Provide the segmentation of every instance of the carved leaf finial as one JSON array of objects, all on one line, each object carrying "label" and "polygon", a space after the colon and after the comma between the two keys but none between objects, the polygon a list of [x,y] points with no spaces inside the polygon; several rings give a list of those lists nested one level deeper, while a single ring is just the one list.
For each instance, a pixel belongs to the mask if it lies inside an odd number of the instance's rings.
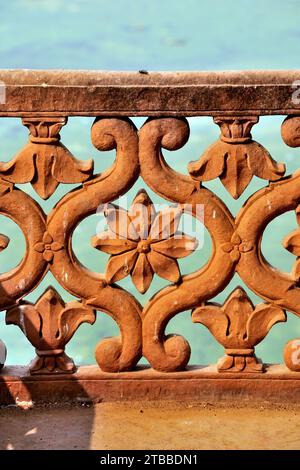
[{"label": "carved leaf finial", "polygon": [[143,294],[147,291],[152,281],[154,273],[171,282],[177,282],[181,276],[176,259],[186,257],[197,248],[197,239],[177,231],[182,212],[181,206],[170,207],[156,214],[153,204],[146,192],[142,190],[136,196],[128,212],[112,205],[104,212],[110,229],[92,238],[92,246],[111,255],[106,268],[106,278],[109,283],[118,281],[130,275],[137,289]]},{"label": "carved leaf finial", "polygon": [[223,305],[208,303],[195,309],[192,313],[192,318],[193,322],[202,324],[206,326],[217,340],[225,348],[226,356],[218,362],[218,370],[222,371],[239,372],[244,370],[246,372],[257,372],[262,371],[262,365],[258,362],[254,352],[254,347],[263,340],[275,323],[286,321],[286,314],[280,307],[269,304],[262,303],[254,307],[246,292],[240,286],[232,292]]},{"label": "carved leaf finial", "polygon": [[6,314],[6,323],[18,325],[32,345],[36,348],[37,358],[31,363],[30,370],[30,374],[65,373],[73,373],[76,369],[73,360],[66,355],[64,351],[66,345],[70,340],[78,328],[84,321],[93,324],[95,320],[95,313],[93,309],[83,303],[76,301],[65,303],[54,288],[49,287],[37,301],[35,304],[27,302],[20,301],[19,305],[8,310]]},{"label": "carved leaf finial", "polygon": [[77,160],[61,142],[59,133],[61,129],[67,122],[67,118],[63,117],[43,118],[45,117],[37,117],[35,118],[23,118],[22,123],[30,130],[29,139],[29,143],[10,161],[6,163],[0,163],[0,177],[4,180],[13,183],[26,183],[30,182],[35,190],[41,198],[48,199],[54,192],[60,183],[79,183],[88,179],[92,173],[93,169],[93,160],[83,161]]},{"label": "carved leaf finial", "polygon": [[250,131],[253,125],[258,122],[258,118],[253,116],[246,117],[215,117],[214,122],[220,126],[221,132],[220,139],[209,147],[200,158],[198,161],[192,162],[188,165],[188,170],[192,178],[199,181],[208,181],[219,177],[224,186],[235,199],[239,198],[252,179],[253,175],[266,180],[275,181],[281,178],[285,172],[285,165],[281,163],[277,164],[272,158],[268,151],[261,145],[253,140]]}]

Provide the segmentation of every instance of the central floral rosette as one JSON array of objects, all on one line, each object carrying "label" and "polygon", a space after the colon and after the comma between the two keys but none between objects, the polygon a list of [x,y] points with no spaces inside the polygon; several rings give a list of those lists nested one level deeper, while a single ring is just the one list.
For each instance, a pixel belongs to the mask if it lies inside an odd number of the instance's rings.
[{"label": "central floral rosette", "polygon": [[186,257],[196,249],[198,243],[195,238],[178,231],[179,222],[184,211],[180,205],[167,208],[156,214],[154,206],[146,191],[140,190],[136,196],[128,212],[127,211],[111,204],[104,212],[109,229],[97,235],[92,238],[92,245],[96,248],[111,255],[106,268],[106,279],[108,283],[116,282],[130,275],[137,289],[143,294],[147,291],[152,281],[154,273],[172,282],[178,282],[182,276],[176,259]]}]

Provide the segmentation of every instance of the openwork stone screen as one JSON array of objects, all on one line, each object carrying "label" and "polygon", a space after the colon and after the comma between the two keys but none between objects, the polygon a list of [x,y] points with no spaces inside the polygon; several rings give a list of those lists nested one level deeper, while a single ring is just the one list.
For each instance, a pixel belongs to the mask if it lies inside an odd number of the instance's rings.
[{"label": "openwork stone screen", "polygon": [[[109,314],[120,327],[120,336],[103,340],[96,348],[96,361],[103,372],[133,371],[143,355],[155,370],[168,373],[185,370],[190,358],[190,347],[184,336],[165,334],[169,320],[181,312],[190,310],[192,322],[204,324],[225,350],[218,363],[215,373],[261,374],[268,368],[255,356],[255,346],[264,339],[274,324],[286,321],[286,310],[300,316],[300,229],[288,230],[282,245],[295,256],[293,271],[286,274],[269,265],[262,255],[261,246],[264,229],[277,216],[293,209],[300,224],[300,172],[287,176],[284,162],[275,161],[266,148],[252,139],[251,131],[262,115],[283,115],[281,133],[283,141],[290,147],[300,146],[300,101],[295,84],[300,75],[295,72],[193,73],[123,73],[3,71],[0,75],[2,85],[0,116],[20,117],[29,131],[29,138],[17,155],[7,162],[0,164],[0,212],[16,222],[26,237],[26,254],[16,269],[1,275],[0,303],[8,324],[18,325],[36,350],[36,357],[30,365],[30,374],[35,375],[74,373],[76,369],[73,360],[65,354],[65,347],[82,322],[95,323],[97,310]],[[69,116],[95,116],[91,131],[91,142],[100,152],[115,150],[115,162],[101,174],[93,174],[93,160],[80,161],[61,142],[60,133]],[[176,171],[165,162],[164,151],[181,149],[189,139],[189,126],[186,118],[191,116],[211,116],[211,125],[220,128],[220,138],[189,164],[185,175]],[[79,222],[100,210],[106,217],[107,229],[91,237],[91,245],[108,255],[104,273],[94,273],[78,261],[72,247],[72,235]],[[211,256],[206,264],[191,274],[182,275],[177,260],[189,256],[197,249],[199,237],[180,231],[179,226],[183,213],[196,218],[208,230],[212,240]],[[238,200],[254,176],[264,180],[265,186],[253,194],[234,217],[221,199],[206,187],[206,182],[219,178],[231,197]],[[38,285],[49,270],[61,286],[78,299],[67,303],[50,285],[35,304],[22,299]],[[48,199],[62,182],[78,185],[66,194],[47,215],[35,200],[21,188],[23,183],[30,183],[40,199]],[[156,274],[169,283],[143,305],[118,283],[128,276],[141,295],[147,292]],[[263,300],[255,306],[242,288],[236,287],[223,304],[212,303],[212,299],[228,285],[235,273]],[[284,349],[286,365],[293,371],[300,371],[300,341],[293,340]],[[127,209],[113,202],[128,192],[140,176],[145,187],[137,193]],[[154,206],[147,192],[148,187],[167,202],[163,209]],[[131,120],[135,115],[149,118],[138,130]],[[0,249],[5,250],[10,240],[3,233],[0,237]]]}]

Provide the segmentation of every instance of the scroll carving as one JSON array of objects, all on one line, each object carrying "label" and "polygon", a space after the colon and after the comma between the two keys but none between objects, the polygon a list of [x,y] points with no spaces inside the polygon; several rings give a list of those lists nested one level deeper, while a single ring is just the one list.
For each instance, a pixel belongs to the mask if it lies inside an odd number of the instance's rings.
[{"label": "scroll carving", "polygon": [[208,263],[195,273],[183,276],[180,284],[167,287],[154,296],[149,303],[145,305],[143,315],[143,353],[155,369],[166,371],[183,370],[190,359],[190,348],[186,340],[180,336],[174,335],[165,336],[165,328],[170,319],[178,313],[195,307],[205,300],[214,296],[225,287],[233,275],[235,262],[221,247],[231,242],[234,231],[234,219],[226,207],[219,198],[207,189],[196,186],[191,178],[178,173],[171,169],[165,162],[161,148],[175,150],[181,147],[187,140],[189,133],[188,123],[185,119],[171,118],[149,120],[140,131],[140,153],[141,174],[146,183],[156,192],[164,198],[180,204],[187,204],[191,209],[191,215],[197,216],[197,204],[203,204],[205,208],[204,222],[213,240],[213,252]]},{"label": "scroll carving", "polygon": [[[300,316],[300,227],[284,237],[283,246],[297,257],[291,273],[284,273],[268,264],[261,250],[261,243],[265,227],[275,218],[289,210],[295,211],[299,226],[300,220],[300,171],[284,179],[285,165],[274,161],[266,149],[252,139],[250,128],[259,121],[256,116],[214,116],[214,122],[220,126],[221,136],[198,160],[189,164],[187,175],[175,171],[165,162],[164,149],[174,151],[184,146],[189,139],[189,127],[186,118],[150,118],[138,132],[133,123],[127,118],[96,118],[91,129],[92,144],[101,152],[116,150],[116,159],[112,166],[99,175],[93,175],[93,161],[78,161],[60,142],[59,132],[68,119],[60,117],[27,117],[22,123],[30,129],[29,142],[11,162],[0,164],[0,213],[12,219],[22,229],[26,242],[26,251],[19,265],[7,273],[0,274],[0,309],[7,310],[6,321],[19,326],[36,349],[37,356],[30,367],[31,374],[71,373],[76,370],[74,363],[65,353],[65,347],[82,322],[94,323],[97,311],[110,315],[119,326],[120,336],[100,341],[95,350],[96,361],[103,371],[114,372],[133,370],[143,354],[154,369],[166,372],[184,370],[190,358],[190,345],[181,335],[165,335],[168,322],[181,311],[192,310],[192,322],[204,324],[225,350],[225,356],[219,360],[217,367],[220,372],[264,372],[264,367],[255,354],[255,346],[261,342],[275,323],[286,321],[285,309]],[[93,272],[79,262],[73,249],[72,240],[74,230],[84,219],[100,210],[104,212],[109,229],[90,237],[93,247],[110,255],[104,272]],[[198,250],[198,269],[188,275],[180,271],[178,260],[191,254],[198,247],[196,238],[180,232],[178,226],[183,213],[198,219],[208,229],[212,242],[211,257],[204,265]],[[254,175],[271,182],[250,197],[235,218],[218,196],[204,186],[204,182],[218,177],[233,197],[238,199]],[[59,183],[81,183],[62,198],[47,216],[39,204],[13,184],[29,182],[44,200],[53,194]],[[158,195],[171,203],[165,211],[157,212],[145,189],[138,191],[128,212],[114,201],[133,187],[139,176]],[[79,300],[66,303],[51,286],[34,304],[22,299],[36,287],[49,270],[61,286]],[[170,282],[168,286],[160,290],[142,307],[135,297],[116,283],[130,275],[137,290],[144,295],[149,289],[155,274]],[[222,306],[209,301],[228,285],[236,272],[252,291],[266,301],[255,306],[242,288],[236,288]],[[300,146],[300,117],[287,117],[282,126],[282,138],[286,144],[295,147]],[[300,370],[294,359],[299,356],[299,344],[292,341],[285,348],[284,356],[287,367],[295,372]],[[8,236],[0,234],[0,252],[9,245]],[[0,368],[5,359],[4,348],[0,342]],[[204,207],[204,219],[199,217],[198,207]]]},{"label": "scroll carving", "polygon": [[94,310],[80,302],[74,301],[65,303],[55,289],[49,287],[35,304],[23,301],[19,302],[18,306],[14,307],[7,311],[6,318],[6,323],[18,325],[32,345],[36,348],[37,358],[30,364],[30,374],[69,373],[75,372],[76,368],[72,359],[65,354],[65,346],[71,339],[78,328],[83,322],[94,323],[96,318]]},{"label": "scroll carving", "polygon": [[47,229],[53,240],[64,248],[55,252],[55,261],[50,267],[52,273],[64,288],[75,296],[85,300],[86,304],[97,310],[105,312],[115,320],[120,328],[121,336],[116,338],[110,338],[103,340],[96,348],[96,359],[102,370],[113,372],[132,369],[139,360],[142,352],[141,331],[141,307],[135,298],[130,294],[116,285],[108,285],[104,273],[93,273],[81,265],[72,249],[72,236],[76,227],[83,219],[96,212],[99,207],[112,201],[125,192],[133,185],[139,174],[138,149],[138,142],[136,129],[129,119],[103,118],[95,120],[91,130],[92,142],[97,149],[103,151],[116,149],[116,160],[111,168],[87,182],[82,187],[66,195],[48,216]]}]

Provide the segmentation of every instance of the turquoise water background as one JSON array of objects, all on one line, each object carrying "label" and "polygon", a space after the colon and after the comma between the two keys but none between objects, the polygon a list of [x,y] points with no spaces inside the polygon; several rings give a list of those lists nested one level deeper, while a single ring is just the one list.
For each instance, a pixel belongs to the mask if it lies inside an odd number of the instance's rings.
[{"label": "turquoise water background", "polygon": [[[169,0],[116,0],[112,2],[103,1],[55,0],[44,1],[26,0],[12,0],[8,2],[0,1],[0,68],[135,70],[216,70],[249,69],[299,69],[300,2],[295,0],[281,1],[263,0],[213,1],[186,0],[180,3]],[[212,363],[222,354],[222,349],[203,326],[191,324],[190,312],[183,312],[170,322],[167,331],[183,334],[192,346],[192,363]],[[90,142],[90,129],[93,119],[85,118],[72,118],[61,133],[63,143],[80,159],[94,158],[96,173],[112,165],[114,152],[99,153]],[[167,162],[177,170],[186,173],[187,162],[198,158],[205,148],[217,138],[219,131],[210,118],[190,118],[191,134],[189,142],[177,152],[165,152]],[[99,312],[95,325],[82,325],[66,350],[78,364],[93,363],[95,346],[103,337],[118,334],[118,328],[108,316]],[[268,149],[275,159],[287,163],[287,174],[299,168],[300,150],[286,147],[280,137],[280,127],[283,117],[263,117],[253,130],[253,137]],[[294,213],[288,213],[274,220],[266,229],[262,246],[264,255],[271,264],[284,271],[290,271],[295,258],[282,247],[281,239],[297,226]],[[107,256],[93,249],[89,242],[100,220],[97,214],[81,222],[74,235],[74,252],[87,267],[96,271],[103,271]],[[257,347],[257,353],[267,362],[282,361],[282,350],[286,341],[300,335],[300,319],[289,313],[287,323],[276,325],[263,343]],[[4,311],[0,319],[0,337],[8,347],[8,364],[27,364],[34,355],[33,349],[16,326],[5,326]],[[7,162],[27,141],[27,131],[18,119],[5,118],[0,120],[0,159]],[[12,238],[8,248],[0,254],[0,268],[3,273],[14,267],[21,260],[25,250],[24,238],[19,228],[10,219],[0,216],[0,232]],[[225,202],[233,213],[237,213],[240,207],[255,190],[264,186],[265,182],[255,178],[238,201],[232,199],[218,180],[207,183]],[[206,232],[203,248],[180,262],[182,273],[193,272],[208,260],[211,248],[210,237]],[[47,212],[72,186],[62,185],[48,201],[41,201],[28,184],[21,188],[27,190]],[[156,277],[146,296],[139,295],[129,278],[119,283],[144,302],[167,283]],[[50,283],[68,300],[72,297],[61,289],[50,273],[28,299],[35,300]],[[244,283],[236,275],[228,286],[215,300],[222,302],[235,287]],[[129,201],[143,184],[140,179],[129,192]],[[164,202],[149,190],[149,194],[156,203]],[[138,127],[143,124],[144,118],[133,119]],[[254,303],[261,301],[257,296],[249,294]]]}]

